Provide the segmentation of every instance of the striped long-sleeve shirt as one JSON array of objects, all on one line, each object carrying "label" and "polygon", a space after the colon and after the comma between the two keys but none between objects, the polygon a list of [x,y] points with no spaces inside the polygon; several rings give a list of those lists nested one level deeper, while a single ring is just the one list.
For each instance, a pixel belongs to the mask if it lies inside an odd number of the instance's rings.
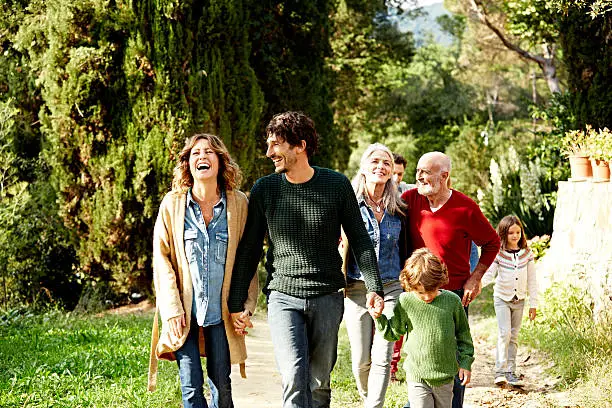
[{"label": "striped long-sleeve shirt", "polygon": [[515,252],[501,250],[481,280],[484,287],[495,280],[494,291],[494,295],[506,301],[511,301],[515,295],[517,299],[525,299],[529,294],[529,303],[531,308],[536,308],[538,304],[538,290],[534,260],[534,256],[532,252],[528,247]]}]

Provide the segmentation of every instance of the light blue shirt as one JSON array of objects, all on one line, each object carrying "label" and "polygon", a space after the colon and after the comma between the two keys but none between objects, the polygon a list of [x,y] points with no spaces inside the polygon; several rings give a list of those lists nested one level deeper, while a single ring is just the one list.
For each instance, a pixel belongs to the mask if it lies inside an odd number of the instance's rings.
[{"label": "light blue shirt", "polygon": [[190,189],[188,190],[186,204],[184,240],[189,269],[194,289],[193,306],[198,325],[207,326],[220,323],[222,319],[221,304],[221,295],[225,269],[228,238],[228,229],[225,191],[221,193],[221,199],[213,208],[213,217],[207,228],[200,207],[193,199]]},{"label": "light blue shirt", "polygon": [[[376,252],[381,279],[385,283],[398,280],[402,267],[400,259],[399,245],[399,241],[401,230],[401,219],[397,216],[389,214],[386,210],[379,225],[372,210],[368,207],[363,198],[358,198],[360,212],[366,228],[369,234]],[[347,271],[347,277],[356,280],[364,280],[361,272],[352,258]]]}]

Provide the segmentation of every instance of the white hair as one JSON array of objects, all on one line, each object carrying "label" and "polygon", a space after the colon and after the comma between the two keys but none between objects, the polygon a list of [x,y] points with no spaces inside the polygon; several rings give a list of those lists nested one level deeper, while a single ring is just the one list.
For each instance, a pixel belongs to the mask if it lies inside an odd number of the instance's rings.
[{"label": "white hair", "polygon": [[[391,150],[386,146],[380,143],[374,143],[367,147],[360,160],[360,167],[356,175],[352,181],[353,188],[357,197],[367,198],[365,170],[367,166],[369,157],[376,151],[381,151],[387,154],[390,159],[392,167],[391,171],[393,172],[395,164]],[[391,215],[395,215],[398,213],[403,215],[406,207],[405,203],[401,199],[399,194],[397,185],[391,176],[385,185],[382,199],[386,209]]]}]

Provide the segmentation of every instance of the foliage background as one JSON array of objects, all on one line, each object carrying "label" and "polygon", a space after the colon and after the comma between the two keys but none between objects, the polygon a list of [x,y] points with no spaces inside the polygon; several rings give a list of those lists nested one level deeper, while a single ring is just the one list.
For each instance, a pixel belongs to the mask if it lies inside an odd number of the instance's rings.
[{"label": "foliage background", "polygon": [[453,158],[453,185],[479,202],[493,224],[510,212],[522,217],[531,236],[551,233],[557,181],[567,179],[567,167],[560,158],[561,136],[569,129],[611,126],[612,87],[610,73],[612,13],[604,1],[498,0],[480,1],[491,20],[513,45],[537,54],[545,44],[551,51],[561,91],[552,95],[537,63],[520,57],[479,21],[468,0],[446,0],[450,12],[438,18],[439,28],[451,39],[445,45],[401,29],[424,10],[409,8],[414,2],[349,0],[257,1],[248,0],[207,2],[154,0],[83,1],[53,0],[0,0],[0,190],[0,301],[4,309],[17,304],[59,303],[67,307],[93,308],[133,301],[151,294],[151,231],[159,202],[169,188],[173,164],[185,137],[195,132],[214,132],[221,136],[245,173],[244,191],[271,168],[263,154],[263,128],[274,113],[289,109],[303,110],[315,119],[323,147],[314,162],[353,175],[363,148],[378,140],[408,158],[406,181],[411,181],[417,159],[424,151],[443,150]]}]

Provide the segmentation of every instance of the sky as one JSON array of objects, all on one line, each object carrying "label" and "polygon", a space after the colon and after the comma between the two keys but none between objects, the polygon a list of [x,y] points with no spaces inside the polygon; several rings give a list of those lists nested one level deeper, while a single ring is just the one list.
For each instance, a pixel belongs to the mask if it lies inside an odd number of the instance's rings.
[{"label": "sky", "polygon": [[444,1],[442,0],[418,0],[417,2],[419,6],[425,6],[430,5],[436,3],[441,3]]},{"label": "sky", "polygon": [[[416,0],[416,3],[421,7],[426,6],[437,3],[443,3],[443,0]],[[414,3],[410,4],[408,5],[410,6]],[[412,7],[408,7],[409,9]]]}]

